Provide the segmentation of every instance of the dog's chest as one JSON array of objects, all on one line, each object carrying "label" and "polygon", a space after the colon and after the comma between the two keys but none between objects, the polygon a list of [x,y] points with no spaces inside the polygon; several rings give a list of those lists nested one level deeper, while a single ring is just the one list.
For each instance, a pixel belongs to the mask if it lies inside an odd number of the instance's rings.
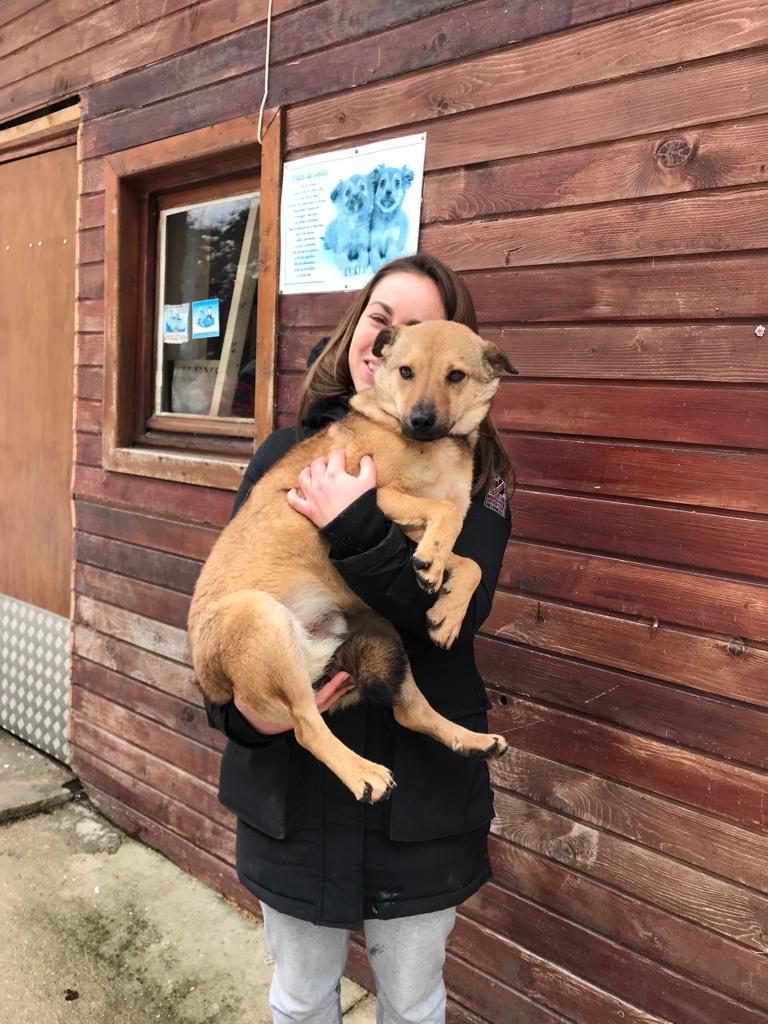
[{"label": "dog's chest", "polygon": [[471,487],[471,462],[454,444],[441,445],[439,452],[431,449],[434,443],[415,447],[410,454],[404,474],[403,489],[414,496],[452,502],[464,513],[469,502]]}]

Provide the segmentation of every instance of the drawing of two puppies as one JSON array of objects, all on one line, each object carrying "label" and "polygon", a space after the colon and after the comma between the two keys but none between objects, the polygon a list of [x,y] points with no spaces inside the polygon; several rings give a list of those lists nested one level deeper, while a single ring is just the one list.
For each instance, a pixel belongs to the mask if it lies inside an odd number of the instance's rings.
[{"label": "drawing of two puppies", "polygon": [[337,267],[345,277],[366,272],[370,268],[375,273],[383,263],[403,252],[408,232],[408,218],[402,207],[406,192],[415,177],[413,171],[406,165],[400,168],[387,167],[382,164],[367,174],[354,174],[336,185],[330,196],[337,213],[326,230],[323,240],[324,245],[332,254]]}]

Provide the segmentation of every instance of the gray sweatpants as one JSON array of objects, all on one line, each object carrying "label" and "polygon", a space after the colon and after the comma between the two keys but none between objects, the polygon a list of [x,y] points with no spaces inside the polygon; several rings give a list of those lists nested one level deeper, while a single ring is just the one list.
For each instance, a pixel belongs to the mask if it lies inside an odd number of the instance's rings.
[{"label": "gray sweatpants", "polygon": [[[446,941],[455,923],[455,907],[442,911],[385,921],[372,919],[364,921],[367,949],[376,984],[377,1004],[377,1024],[444,1024],[446,996],[443,975]],[[340,981],[346,963],[350,932],[345,930],[314,925],[283,914],[262,904],[267,945],[275,961],[275,969],[270,992],[270,1002],[274,1024],[341,1024]]]}]

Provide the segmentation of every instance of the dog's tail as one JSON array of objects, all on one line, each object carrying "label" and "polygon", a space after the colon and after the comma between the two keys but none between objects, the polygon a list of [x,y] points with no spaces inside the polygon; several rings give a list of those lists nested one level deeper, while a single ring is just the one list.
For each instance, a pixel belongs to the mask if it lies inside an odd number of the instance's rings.
[{"label": "dog's tail", "polygon": [[348,672],[360,698],[388,707],[395,705],[408,668],[407,656],[398,635],[389,624],[373,613],[364,612],[351,618],[349,624],[350,634],[335,652],[327,671],[328,676],[340,671]]}]

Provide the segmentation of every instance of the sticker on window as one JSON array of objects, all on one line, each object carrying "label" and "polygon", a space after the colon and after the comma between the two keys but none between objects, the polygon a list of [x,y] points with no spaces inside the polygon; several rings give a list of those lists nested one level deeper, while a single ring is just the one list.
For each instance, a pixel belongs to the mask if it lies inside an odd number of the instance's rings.
[{"label": "sticker on window", "polygon": [[219,317],[219,301],[217,297],[204,300],[192,302],[192,338],[214,338],[220,335]]},{"label": "sticker on window", "polygon": [[163,326],[163,340],[167,343],[181,344],[187,341],[189,336],[189,303],[175,305],[171,304],[164,305]]}]

